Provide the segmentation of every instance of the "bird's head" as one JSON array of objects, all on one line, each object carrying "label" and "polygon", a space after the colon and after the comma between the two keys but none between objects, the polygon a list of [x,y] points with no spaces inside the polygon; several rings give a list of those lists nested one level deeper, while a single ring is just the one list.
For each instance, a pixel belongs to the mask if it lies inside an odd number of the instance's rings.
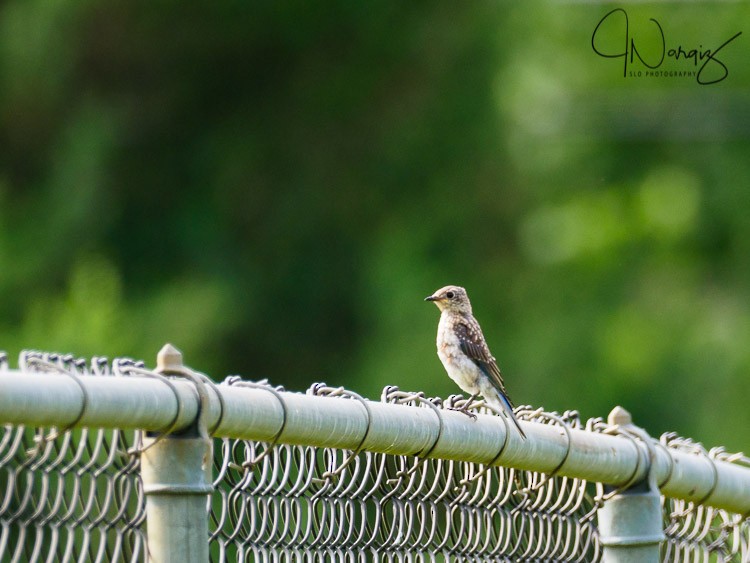
[{"label": "bird's head", "polygon": [[438,290],[431,295],[425,298],[425,301],[429,301],[434,302],[437,307],[442,311],[446,311],[464,314],[472,314],[471,304],[466,291],[463,287],[449,285]]}]

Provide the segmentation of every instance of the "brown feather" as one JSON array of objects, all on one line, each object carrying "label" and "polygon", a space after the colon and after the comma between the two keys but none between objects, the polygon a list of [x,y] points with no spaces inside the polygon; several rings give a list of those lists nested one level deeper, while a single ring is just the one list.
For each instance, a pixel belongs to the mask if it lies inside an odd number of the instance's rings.
[{"label": "brown feather", "polygon": [[464,317],[461,321],[457,322],[454,326],[455,333],[459,340],[461,349],[488,377],[493,386],[513,405],[509,398],[505,388],[501,372],[487,345],[478,322],[472,317]]}]

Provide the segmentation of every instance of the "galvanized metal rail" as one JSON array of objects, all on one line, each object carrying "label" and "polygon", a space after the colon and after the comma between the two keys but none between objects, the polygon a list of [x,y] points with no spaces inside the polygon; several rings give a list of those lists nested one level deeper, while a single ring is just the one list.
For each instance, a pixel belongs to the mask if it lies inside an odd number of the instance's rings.
[{"label": "galvanized metal rail", "polygon": [[[578,478],[624,488],[647,478],[650,469],[661,494],[746,515],[750,512],[750,468],[728,462],[638,439],[631,433],[609,435],[547,424],[521,421],[528,438],[524,442],[500,417],[481,414],[474,420],[459,412],[369,401],[314,396],[269,389],[222,384],[206,387],[208,400],[204,414],[206,426],[214,436],[283,443],[469,461]],[[61,373],[36,373],[11,370],[0,372],[0,423],[35,426],[119,428],[179,432],[195,422],[200,402],[193,382],[169,378],[169,382],[145,376],[111,377],[68,376]],[[624,430],[629,426],[627,417],[621,420]]]}]

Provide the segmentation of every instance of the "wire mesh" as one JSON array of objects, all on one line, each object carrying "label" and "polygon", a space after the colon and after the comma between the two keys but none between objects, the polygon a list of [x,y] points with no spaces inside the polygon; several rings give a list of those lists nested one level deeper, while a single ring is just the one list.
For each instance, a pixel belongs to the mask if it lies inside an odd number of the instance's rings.
[{"label": "wire mesh", "polygon": [[[719,563],[734,561],[745,563],[750,562],[750,522],[745,515],[733,514],[723,510],[670,498],[662,497],[662,505],[666,540],[662,546],[663,561],[715,561]],[[750,459],[740,454],[729,454],[719,447],[708,451],[700,444],[672,433],[666,433],[661,436],[660,443],[666,447],[683,450],[712,459],[716,459],[750,466]]]},{"label": "wire mesh", "polygon": [[[213,561],[598,561],[600,552],[594,520],[593,487],[578,479],[548,478],[541,474],[457,461],[314,448],[303,446],[278,446],[270,450],[258,443],[223,439],[215,457],[216,491],[211,505]],[[392,387],[383,400],[427,407],[427,403],[439,407],[439,401],[426,401],[421,395],[400,393]],[[346,394],[317,384],[310,391],[316,394]]]},{"label": "wire mesh", "polygon": [[[139,478],[139,458],[132,454],[133,432],[126,433],[115,429],[94,429],[28,428],[24,426],[3,425],[0,437],[0,561],[26,562],[47,561],[145,561],[145,500]],[[113,370],[105,361],[95,358],[90,365],[72,357],[29,352],[22,355],[20,364],[28,372],[60,369],[79,376],[113,376]],[[0,368],[7,369],[7,362],[3,361]],[[127,362],[121,359],[115,366]]]},{"label": "wire mesh", "polygon": [[[546,561],[598,562],[603,554],[596,525],[596,510],[606,496],[602,485],[571,478],[460,461],[428,458],[429,450],[417,457],[257,442],[227,438],[214,438],[214,492],[207,501],[212,561],[313,561]],[[31,428],[4,425],[0,437],[0,561],[147,561],[145,499],[139,476],[139,434],[112,429]],[[750,562],[750,523],[740,515],[663,497],[665,541],[662,546],[662,561]],[[89,363],[66,356],[28,352],[20,358],[23,371],[64,371],[77,377],[124,377],[144,370],[141,362],[95,358]],[[528,420],[597,432],[612,431],[600,418],[581,422],[576,412],[558,414],[521,408],[518,415]],[[719,449],[706,451],[701,445],[668,433],[660,438],[661,447],[687,450],[707,457],[748,465],[748,458]],[[451,408],[461,404],[455,396],[445,402],[387,387],[380,400],[432,409]],[[353,392],[316,383],[307,393],[363,401]],[[225,393],[244,383],[230,377],[220,386]],[[480,402],[472,404],[470,411],[487,412]],[[0,371],[7,368],[7,361],[0,355]]]}]

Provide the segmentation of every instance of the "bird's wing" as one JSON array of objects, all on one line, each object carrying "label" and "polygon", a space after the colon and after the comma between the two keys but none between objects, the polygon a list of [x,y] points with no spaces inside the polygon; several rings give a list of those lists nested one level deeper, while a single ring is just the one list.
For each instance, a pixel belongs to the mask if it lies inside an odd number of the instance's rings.
[{"label": "bird's wing", "polygon": [[492,384],[504,397],[509,403],[513,406],[509,398],[503,381],[501,372],[485,341],[480,327],[476,320],[472,318],[459,320],[454,326],[455,333],[458,338],[461,350],[476,364],[488,378]]}]

